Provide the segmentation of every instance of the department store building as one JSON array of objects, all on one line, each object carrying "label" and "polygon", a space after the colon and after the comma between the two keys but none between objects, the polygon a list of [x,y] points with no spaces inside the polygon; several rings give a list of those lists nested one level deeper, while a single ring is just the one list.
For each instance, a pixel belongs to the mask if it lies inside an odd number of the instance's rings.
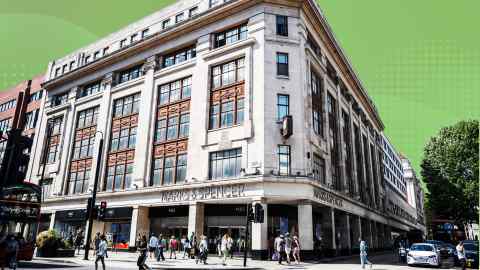
[{"label": "department store building", "polygon": [[[93,230],[107,233],[118,248],[134,248],[137,235],[150,233],[179,236],[193,233],[205,234],[211,241],[221,233],[230,232],[234,239],[244,238],[246,205],[260,203],[265,209],[265,223],[251,225],[251,237],[247,242],[254,258],[266,258],[269,240],[280,233],[298,234],[305,255],[320,249],[327,255],[347,254],[357,247],[359,238],[368,240],[372,249],[386,248],[392,244],[392,231],[405,232],[417,228],[417,223],[405,218],[392,218],[385,206],[385,193],[382,169],[383,147],[382,133],[384,126],[374,105],[335,38],[320,9],[314,1],[240,0],[227,1],[185,0],[163,9],[77,51],[49,63],[41,114],[39,133],[35,140],[33,161],[45,156],[46,164],[31,162],[29,170],[31,180],[45,184],[50,192],[42,207],[43,213],[50,215],[50,226],[64,233],[84,227],[86,202],[94,188],[95,166],[99,157],[101,165],[97,201],[107,201],[108,211],[104,221],[95,221]],[[100,137],[105,140],[103,151],[98,152]]]}]

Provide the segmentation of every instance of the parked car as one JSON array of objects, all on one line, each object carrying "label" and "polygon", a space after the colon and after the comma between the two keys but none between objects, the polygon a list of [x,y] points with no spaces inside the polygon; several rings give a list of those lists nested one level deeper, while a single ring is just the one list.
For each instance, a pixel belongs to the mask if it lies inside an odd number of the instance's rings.
[{"label": "parked car", "polygon": [[471,243],[464,243],[464,247],[466,259],[466,263],[467,267],[474,269],[478,269],[479,265],[479,254],[478,252],[479,246]]},{"label": "parked car", "polygon": [[433,244],[442,257],[448,257],[449,255],[447,247],[445,246],[446,244],[445,242],[437,240],[426,240],[425,243]]},{"label": "parked car", "polygon": [[438,267],[441,265],[441,260],[440,253],[435,245],[430,243],[416,243],[411,246],[407,254],[407,263],[409,266],[418,265],[426,265]]},{"label": "parked car", "polygon": [[455,245],[449,243],[445,243],[444,246],[444,247],[448,252],[448,256],[457,256],[456,247]]}]

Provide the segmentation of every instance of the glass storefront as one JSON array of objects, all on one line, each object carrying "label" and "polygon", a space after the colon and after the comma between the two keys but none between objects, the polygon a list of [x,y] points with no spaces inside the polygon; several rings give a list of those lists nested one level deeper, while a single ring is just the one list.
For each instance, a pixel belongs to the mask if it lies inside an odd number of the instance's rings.
[{"label": "glass storefront", "polygon": [[188,206],[172,206],[168,207],[154,207],[149,209],[150,227],[150,232],[158,236],[161,234],[167,238],[174,236],[178,239],[185,235],[186,236],[188,232],[188,215],[189,211]]},{"label": "glass storefront", "polygon": [[106,237],[109,248],[116,249],[128,249],[129,245],[131,224],[132,208],[130,207],[122,207],[120,208],[107,208],[105,213],[104,224],[104,233]]},{"label": "glass storefront", "polygon": [[75,236],[76,232],[80,230],[85,231],[86,221],[86,214],[84,209],[80,209],[81,210],[57,211],[55,214],[55,220],[54,229],[59,233],[62,238],[72,240]]}]

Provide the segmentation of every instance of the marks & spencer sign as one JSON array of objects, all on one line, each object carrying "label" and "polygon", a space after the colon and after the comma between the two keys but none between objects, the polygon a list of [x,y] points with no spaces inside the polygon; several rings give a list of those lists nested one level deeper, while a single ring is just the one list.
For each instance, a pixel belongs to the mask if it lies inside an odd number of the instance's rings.
[{"label": "marks & spencer sign", "polygon": [[245,197],[245,184],[235,184],[233,185],[215,186],[198,188],[177,190],[171,191],[164,191],[160,193],[160,197],[162,202],[180,202],[200,200],[220,199],[235,198]]}]

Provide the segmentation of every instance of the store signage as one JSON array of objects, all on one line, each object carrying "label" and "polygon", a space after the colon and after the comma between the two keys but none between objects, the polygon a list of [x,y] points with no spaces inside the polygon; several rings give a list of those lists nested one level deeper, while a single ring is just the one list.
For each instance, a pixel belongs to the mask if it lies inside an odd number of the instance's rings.
[{"label": "store signage", "polygon": [[314,197],[322,201],[338,207],[343,207],[343,200],[337,196],[331,193],[321,189],[317,188],[314,191]]},{"label": "store signage", "polygon": [[160,197],[162,202],[181,202],[199,200],[219,199],[244,197],[246,184],[236,184],[234,185],[215,186],[189,189],[178,190],[170,191],[165,191],[160,193]]}]

